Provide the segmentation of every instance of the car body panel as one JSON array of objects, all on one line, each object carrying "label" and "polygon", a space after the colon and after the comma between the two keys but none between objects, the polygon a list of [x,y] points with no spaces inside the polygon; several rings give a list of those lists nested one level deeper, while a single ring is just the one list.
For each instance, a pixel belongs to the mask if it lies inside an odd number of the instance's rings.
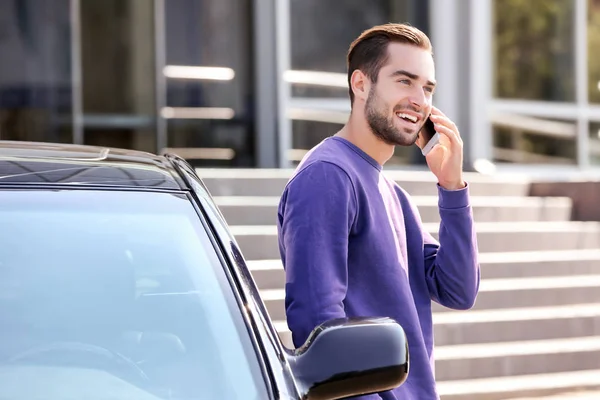
[{"label": "car body panel", "polygon": [[157,189],[178,190],[183,188],[183,183],[165,158],[142,152],[98,147],[27,142],[0,141],[0,169],[5,173],[0,179],[0,184],[23,184],[110,187],[124,187],[144,189]]}]

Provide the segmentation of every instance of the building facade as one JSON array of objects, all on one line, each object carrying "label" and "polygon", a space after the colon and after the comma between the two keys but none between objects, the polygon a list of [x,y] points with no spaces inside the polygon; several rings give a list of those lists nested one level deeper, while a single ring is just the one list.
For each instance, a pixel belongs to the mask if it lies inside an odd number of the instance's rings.
[{"label": "building facade", "polygon": [[[292,167],[310,147],[337,131],[348,117],[349,107],[345,57],[349,43],[368,27],[385,22],[408,22],[427,32],[433,41],[439,86],[433,102],[457,123],[465,140],[465,158],[470,167],[486,159],[504,167],[543,166],[550,168],[588,169],[600,163],[600,0],[319,0],[44,0],[7,0],[0,3],[0,139],[79,143],[130,148],[154,152],[175,151],[199,166],[230,167]],[[398,168],[424,163],[416,148],[399,148],[389,165]]]}]

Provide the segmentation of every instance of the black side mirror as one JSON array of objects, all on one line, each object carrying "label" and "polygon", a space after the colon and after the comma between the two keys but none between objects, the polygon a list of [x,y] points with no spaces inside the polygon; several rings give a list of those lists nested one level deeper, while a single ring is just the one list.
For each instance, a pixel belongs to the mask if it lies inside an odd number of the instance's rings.
[{"label": "black side mirror", "polygon": [[405,332],[397,322],[389,318],[354,318],[350,319],[334,319],[315,328],[303,346],[294,351],[290,361],[292,369],[300,384],[303,399],[312,400],[331,400],[392,390],[406,381],[409,371],[409,352]]}]

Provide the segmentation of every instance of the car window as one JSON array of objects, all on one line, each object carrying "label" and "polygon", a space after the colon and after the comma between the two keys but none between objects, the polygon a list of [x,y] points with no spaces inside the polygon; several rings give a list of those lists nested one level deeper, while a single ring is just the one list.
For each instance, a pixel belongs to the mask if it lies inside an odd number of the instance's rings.
[{"label": "car window", "polygon": [[185,195],[153,192],[72,190],[53,191],[3,190],[0,194],[0,351],[0,399],[89,399],[267,399],[265,384],[242,316],[222,267],[195,210]]}]

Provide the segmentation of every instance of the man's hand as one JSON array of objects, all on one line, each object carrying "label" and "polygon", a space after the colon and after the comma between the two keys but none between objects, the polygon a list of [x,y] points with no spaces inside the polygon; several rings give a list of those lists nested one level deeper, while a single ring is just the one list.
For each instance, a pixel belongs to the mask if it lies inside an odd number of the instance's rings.
[{"label": "man's hand", "polygon": [[463,179],[462,171],[463,157],[463,143],[456,125],[437,108],[432,106],[431,119],[435,127],[435,131],[439,133],[440,137],[440,142],[429,153],[426,157],[427,164],[434,175],[436,176],[441,187],[448,190],[457,190],[465,187],[466,185]]}]

